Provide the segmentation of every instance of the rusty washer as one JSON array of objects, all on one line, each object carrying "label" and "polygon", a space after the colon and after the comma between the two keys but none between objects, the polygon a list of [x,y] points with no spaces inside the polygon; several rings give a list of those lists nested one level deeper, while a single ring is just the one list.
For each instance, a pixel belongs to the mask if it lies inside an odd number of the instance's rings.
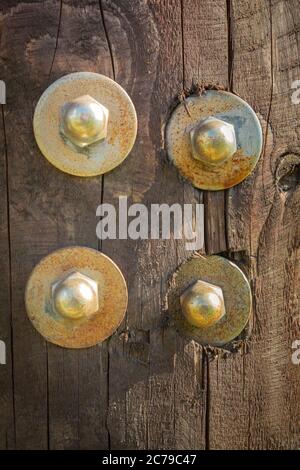
[{"label": "rusty washer", "polygon": [[25,302],[28,316],[34,326],[45,339],[60,346],[70,348],[81,348],[93,346],[109,337],[117,328],[121,322],[126,312],[128,298],[126,282],[121,272],[112,260],[105,255],[93,249],[82,247],[71,247],[57,250],[44,258],[34,269],[27,283],[25,295]]},{"label": "rusty washer", "polygon": [[42,95],[36,106],[33,123],[35,137],[42,154],[57,168],[67,173],[77,176],[95,176],[108,172],[120,164],[130,152],[134,144],[137,131],[137,119],[134,106],[130,98],[123,88],[111,79],[99,74],[88,72],[77,72],[65,76],[53,83]]},{"label": "rusty washer", "polygon": [[237,96],[228,92],[217,90],[207,90],[202,95],[189,97],[175,109],[167,125],[166,134],[167,149],[169,157],[184,178],[197,188],[208,190],[220,190],[234,186],[244,180],[253,170],[261,154],[263,141],[261,125],[254,111],[247,103]]},{"label": "rusty washer", "polygon": [[240,268],[230,261],[220,256],[213,256],[205,257],[197,254],[182,265],[174,275],[169,288],[167,301],[169,312],[174,321],[178,331],[203,345],[208,345],[220,347],[225,345],[236,338],[244,329],[250,317],[252,305],[252,300],[249,282]]}]

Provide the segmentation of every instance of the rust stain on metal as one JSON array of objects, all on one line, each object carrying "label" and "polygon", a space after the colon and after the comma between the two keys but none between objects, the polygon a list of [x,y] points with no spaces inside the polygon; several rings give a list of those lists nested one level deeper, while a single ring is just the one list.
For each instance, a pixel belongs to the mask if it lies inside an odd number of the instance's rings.
[{"label": "rust stain on metal", "polygon": [[[123,319],[127,308],[128,296],[126,282],[120,270],[112,260],[105,255],[93,249],[82,247],[70,247],[57,250],[44,258],[34,269],[27,283],[25,295],[25,303],[28,316],[36,329],[46,340],[63,347],[72,348],[80,348],[89,347],[101,342],[111,335],[118,327]],[[98,287],[98,310],[91,315],[75,319],[65,317],[56,311],[53,301],[53,286],[66,275],[75,270],[96,282]]]},{"label": "rust stain on metal", "polygon": [[[130,98],[123,88],[111,79],[99,74],[88,72],[80,72],[67,75],[53,83],[42,95],[36,107],[33,124],[36,141],[43,155],[47,158],[49,162],[62,171],[77,176],[94,176],[108,172],[120,164],[128,155],[134,144],[137,131],[137,118],[134,106]],[[63,138],[60,132],[60,118],[63,105],[84,95],[88,95],[103,105],[109,112],[106,140],[95,143],[84,148],[73,146]]]},{"label": "rust stain on metal", "polygon": [[[198,95],[185,98],[175,109],[167,125],[166,132],[167,151],[170,159],[178,169],[182,176],[197,188],[208,190],[220,190],[234,186],[244,180],[253,170],[260,156],[262,148],[262,132],[260,122],[251,107],[239,97],[228,92],[219,90],[208,90]],[[203,120],[211,116],[226,121],[234,126],[237,139],[237,150],[234,155],[218,165],[209,165],[197,160],[193,156],[190,137],[190,132]],[[189,113],[185,112],[188,107]]]},{"label": "rust stain on metal", "polygon": [[[250,286],[246,277],[239,267],[230,261],[220,256],[212,256],[206,257],[197,255],[182,264],[173,276],[167,295],[167,311],[174,322],[176,327],[179,332],[205,346],[222,347],[235,339],[243,331],[247,324],[252,310],[252,299]],[[225,307],[225,314],[216,322],[211,325],[201,328],[194,326],[185,318],[180,301],[180,297],[198,281],[203,281],[218,287],[222,290]]]}]

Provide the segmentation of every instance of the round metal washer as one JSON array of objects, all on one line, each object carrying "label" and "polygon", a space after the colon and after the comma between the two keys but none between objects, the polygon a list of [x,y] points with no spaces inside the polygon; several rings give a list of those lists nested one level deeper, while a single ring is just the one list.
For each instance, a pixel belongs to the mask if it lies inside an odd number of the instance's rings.
[{"label": "round metal washer", "polygon": [[[106,339],[117,329],[124,317],[127,308],[128,294],[125,280],[120,270],[109,257],[93,249],[75,246],[58,250],[43,258],[30,275],[26,288],[25,297],[25,303],[28,316],[36,329],[46,340],[63,347],[72,348],[83,348],[92,346]],[[88,276],[98,283],[99,295],[98,311],[89,318],[74,321],[61,316],[54,310],[51,295],[53,286],[57,280],[75,269],[83,275]]]},{"label": "round metal washer", "polygon": [[[37,104],[35,111],[33,123],[35,137],[42,154],[56,167],[62,171],[77,176],[94,176],[108,172],[120,164],[130,152],[134,144],[137,131],[137,118],[134,106],[130,98],[123,88],[108,77],[99,74],[88,72],[77,72],[65,76],[53,83],[43,94]],[[102,141],[91,145],[83,149],[72,145],[63,138],[60,132],[60,115],[63,104],[84,95],[88,95],[95,99],[109,110],[107,137]]]},{"label": "round metal washer", "polygon": [[[219,347],[223,346],[233,340],[243,331],[250,317],[252,306],[252,301],[250,285],[246,277],[239,267],[225,258],[218,256],[211,256],[207,257],[196,255],[181,265],[174,275],[168,293],[168,311],[174,320],[177,329],[180,332],[203,345],[209,345]],[[202,329],[194,326],[187,322],[182,312],[180,301],[181,294],[190,286],[199,280],[205,281],[221,288],[223,293],[226,314],[219,321],[211,326]]]},{"label": "round metal washer", "polygon": [[[197,96],[190,96],[175,109],[167,125],[166,134],[167,151],[170,159],[178,169],[182,176],[197,188],[208,190],[220,190],[234,186],[244,180],[253,170],[256,165],[261,153],[263,140],[261,125],[253,109],[241,98],[231,93],[217,90],[208,90]],[[237,144],[237,150],[232,157],[218,165],[208,165],[192,157],[190,132],[199,122],[211,116],[223,120],[234,126]]]}]

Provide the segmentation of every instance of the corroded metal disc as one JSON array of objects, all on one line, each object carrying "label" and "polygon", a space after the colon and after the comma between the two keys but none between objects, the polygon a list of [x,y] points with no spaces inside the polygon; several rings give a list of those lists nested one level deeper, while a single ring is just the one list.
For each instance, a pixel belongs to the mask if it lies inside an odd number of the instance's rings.
[{"label": "corroded metal disc", "polygon": [[[82,247],[70,247],[57,250],[42,259],[32,272],[26,287],[25,298],[26,309],[29,317],[34,326],[46,340],[63,347],[72,348],[82,348],[92,346],[104,340],[112,334],[120,324],[125,314],[127,308],[128,296],[126,282],[121,272],[114,262],[105,255],[93,249]],[[57,281],[75,270],[83,276],[87,276],[97,283],[99,300],[98,307],[91,316],[73,320],[60,315],[55,309],[53,302],[53,286],[55,287]]]},{"label": "corroded metal disc", "polygon": [[[244,329],[249,319],[251,313],[252,303],[251,291],[249,283],[243,272],[235,264],[224,258],[219,256],[211,256],[207,257],[196,255],[181,265],[177,272],[173,276],[168,293],[168,311],[174,320],[176,327],[178,331],[191,338],[203,345],[219,346],[223,346],[237,337]],[[186,290],[189,287],[199,280],[215,285],[222,289],[225,305],[225,315],[216,323],[205,328],[200,328],[193,326],[187,322],[182,312],[180,301],[180,297]]]},{"label": "corroded metal disc", "polygon": [[[253,109],[239,97],[231,93],[217,90],[209,90],[198,96],[190,96],[175,109],[167,125],[166,134],[167,149],[170,159],[178,169],[182,176],[197,188],[208,190],[220,190],[234,186],[244,180],[253,170],[256,165],[261,153],[263,140],[261,125]],[[237,144],[237,151],[229,159],[218,165],[208,165],[194,158],[192,154],[190,132],[203,120],[211,116],[224,121],[234,126]]]},{"label": "corroded metal disc", "polygon": [[[137,131],[137,119],[134,106],[130,98],[123,88],[115,82],[107,77],[99,74],[88,72],[77,72],[65,76],[55,82],[44,92],[36,106],[33,124],[36,141],[43,155],[56,167],[62,171],[77,176],[94,176],[108,172],[120,164],[130,152],[134,144]],[[84,148],[75,147],[60,134],[60,123],[61,111],[64,104],[84,95],[88,95],[99,102],[109,110],[109,114],[107,130],[107,136],[103,141],[97,142]]]}]

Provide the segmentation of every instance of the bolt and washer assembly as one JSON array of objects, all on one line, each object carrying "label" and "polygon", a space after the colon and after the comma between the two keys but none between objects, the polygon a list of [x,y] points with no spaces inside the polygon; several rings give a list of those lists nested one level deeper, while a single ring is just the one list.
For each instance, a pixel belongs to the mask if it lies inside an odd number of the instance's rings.
[{"label": "bolt and washer assembly", "polygon": [[250,285],[245,275],[238,266],[226,259],[215,255],[206,257],[196,254],[191,258],[181,265],[172,278],[167,296],[168,312],[179,332],[203,345],[222,347],[239,336],[246,326],[250,318],[252,307],[252,299]]},{"label": "bolt and washer assembly", "polygon": [[43,93],[36,106],[33,123],[35,138],[41,152],[49,162],[62,171],[77,176],[96,176],[110,171],[123,162],[133,147],[136,138],[137,128],[137,118],[134,106],[130,98],[123,88],[108,77],[99,74],[88,72],[77,72],[65,76],[55,82]]},{"label": "bolt and washer assembly", "polygon": [[112,260],[103,254],[93,249],[82,247],[71,247],[58,250],[43,258],[32,272],[27,283],[25,294],[25,303],[28,316],[34,326],[46,340],[63,347],[74,348],[82,348],[92,346],[103,341],[117,329],[124,317],[127,308],[128,296],[126,283],[121,272]]},{"label": "bolt and washer assembly", "polygon": [[184,178],[197,188],[207,190],[220,190],[232,187],[245,179],[254,169],[261,154],[263,142],[261,124],[252,108],[241,98],[231,93],[219,90],[206,90],[200,95],[193,95],[187,98],[174,109],[166,128],[166,137],[167,151],[170,159]]}]

